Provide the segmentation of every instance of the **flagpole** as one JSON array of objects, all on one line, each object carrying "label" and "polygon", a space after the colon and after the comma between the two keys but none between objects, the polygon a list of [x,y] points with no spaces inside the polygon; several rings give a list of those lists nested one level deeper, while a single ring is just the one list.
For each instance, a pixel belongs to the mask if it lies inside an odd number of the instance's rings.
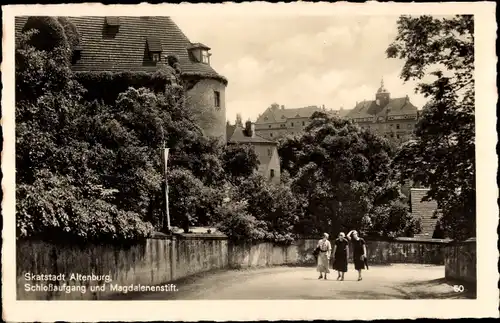
[{"label": "flagpole", "polygon": [[168,189],[168,185],[167,166],[169,149],[165,148],[165,144],[163,141],[164,166],[164,170],[165,188],[165,204],[166,210],[167,224],[167,228],[170,233],[171,227],[169,209]]},{"label": "flagpole", "polygon": [[[165,142],[164,131],[163,126],[160,125],[162,144],[162,153],[164,161],[164,170],[165,192],[165,209],[167,220],[167,228],[169,233],[171,231],[171,227],[169,209],[168,188],[168,166],[167,168],[168,162],[168,157],[169,149],[165,147]],[[164,226],[164,219],[162,222],[162,226]]]}]

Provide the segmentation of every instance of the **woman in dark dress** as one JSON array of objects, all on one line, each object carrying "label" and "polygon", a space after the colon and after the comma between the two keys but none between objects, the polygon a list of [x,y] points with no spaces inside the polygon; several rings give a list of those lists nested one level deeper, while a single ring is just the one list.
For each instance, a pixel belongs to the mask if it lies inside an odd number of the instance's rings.
[{"label": "woman in dark dress", "polygon": [[345,237],[345,234],[342,232],[340,232],[338,237],[335,241],[333,252],[333,269],[338,271],[338,275],[337,280],[344,280],[344,273],[347,272],[348,256],[349,252],[348,245],[348,241]]},{"label": "woman in dark dress", "polygon": [[[355,268],[358,272],[358,281],[362,280],[362,270],[365,269],[365,261],[367,253],[366,252],[366,245],[365,240],[358,235],[357,231],[353,230],[347,234],[347,238],[351,241],[353,249],[353,260]],[[351,237],[352,234],[352,239]]]}]

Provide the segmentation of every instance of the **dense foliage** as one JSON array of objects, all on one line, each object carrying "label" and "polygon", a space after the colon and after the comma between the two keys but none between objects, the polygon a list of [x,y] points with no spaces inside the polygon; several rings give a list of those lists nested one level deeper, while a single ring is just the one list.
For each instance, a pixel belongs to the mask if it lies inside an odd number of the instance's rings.
[{"label": "dense foliage", "polygon": [[65,31],[65,28],[56,17],[50,16],[30,16],[27,21],[23,29],[23,33],[34,30],[38,31],[34,35],[25,41],[36,49],[44,51],[51,51],[57,48],[69,49],[69,45],[68,38]]},{"label": "dense foliage", "polygon": [[224,167],[228,173],[231,178],[236,179],[243,177],[247,177],[251,175],[258,169],[259,163],[258,158],[253,147],[249,145],[235,144],[229,144],[224,151],[222,156]]},{"label": "dense foliage", "polygon": [[139,216],[132,210],[120,208],[118,204],[113,202],[116,189],[100,181],[99,167],[109,155],[110,151],[77,137],[80,132],[88,132],[89,128],[81,129],[80,118],[87,107],[81,101],[82,89],[74,79],[68,64],[67,48],[59,46],[49,50],[38,50],[29,45],[29,34],[20,40],[16,53],[16,157],[17,233],[19,237],[34,236],[46,238],[79,239],[127,240],[147,236],[151,230],[151,225],[141,221]]},{"label": "dense foliage", "polygon": [[296,236],[293,231],[294,225],[298,221],[301,210],[298,202],[292,192],[289,186],[284,183],[280,185],[276,185],[269,182],[258,174],[254,174],[243,178],[235,185],[231,185],[227,194],[227,202],[223,203],[220,208],[221,220],[219,226],[220,230],[236,241],[271,241],[283,243],[288,243],[294,240]]},{"label": "dense foliage", "polygon": [[411,17],[403,15],[398,22],[398,36],[387,50],[388,57],[405,60],[401,75],[404,80],[415,79],[421,80],[416,90],[430,100],[424,109],[416,130],[416,139],[403,147],[395,158],[394,165],[399,172],[401,180],[410,179],[430,188],[427,198],[436,200],[442,212],[441,224],[448,236],[457,239],[464,239],[475,235],[476,220],[475,177],[475,140],[474,107],[475,98],[474,83],[474,20],[472,15],[464,15],[440,19],[428,16]]},{"label": "dense foliage", "polygon": [[379,136],[368,130],[362,129],[348,121],[329,116],[323,113],[315,113],[304,135],[287,137],[281,140],[279,150],[283,169],[291,175],[291,186],[296,197],[301,203],[303,209],[302,216],[294,228],[296,232],[302,235],[317,235],[323,232],[333,232],[346,231],[356,228],[366,232],[375,231],[382,236],[392,236],[402,234],[410,234],[419,228],[408,212],[408,208],[403,204],[399,186],[392,182],[390,164],[394,151],[388,140]]},{"label": "dense foliage", "polygon": [[[344,120],[330,117],[323,113],[315,113],[305,134],[282,139],[279,145],[282,167],[281,184],[273,184],[258,174],[259,161],[255,151],[250,145],[222,144],[218,139],[205,137],[197,122],[197,110],[189,108],[177,58],[172,56],[155,73],[73,73],[71,69],[71,52],[79,43],[78,31],[67,18],[35,17],[30,19],[16,49],[16,129],[17,237],[88,241],[129,241],[149,236],[154,230],[166,230],[165,183],[162,152],[164,147],[170,148],[167,171],[170,223],[189,232],[190,226],[216,226],[234,241],[269,241],[289,243],[298,236],[308,236],[354,228],[374,232],[381,236],[410,235],[418,230],[418,222],[412,218],[401,198],[399,185],[391,181],[391,160],[395,150],[387,140]],[[51,40],[46,45],[40,42],[46,37]]]},{"label": "dense foliage", "polygon": [[173,84],[175,77],[174,71],[169,68],[164,68],[166,69],[153,72],[134,71],[114,72],[103,71],[99,72],[92,71],[86,72],[76,72],[76,79],[81,85],[87,89],[84,98],[89,101],[95,100],[102,101],[107,104],[113,104],[120,94],[125,91],[130,87],[137,89],[142,88],[146,88],[158,93],[163,92],[168,86]]}]

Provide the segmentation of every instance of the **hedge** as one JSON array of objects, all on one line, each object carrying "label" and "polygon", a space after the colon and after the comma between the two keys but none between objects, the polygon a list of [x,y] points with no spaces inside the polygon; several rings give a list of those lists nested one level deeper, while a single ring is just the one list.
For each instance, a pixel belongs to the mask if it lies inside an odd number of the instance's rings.
[{"label": "hedge", "polygon": [[165,91],[166,86],[176,83],[176,79],[174,72],[170,72],[167,68],[154,72],[135,71],[111,72],[106,71],[100,72],[90,71],[92,72],[75,72],[76,79],[87,91],[84,96],[85,99],[90,101],[97,100],[109,104],[114,103],[120,93],[124,92],[130,87],[137,88],[145,87],[157,93]]}]

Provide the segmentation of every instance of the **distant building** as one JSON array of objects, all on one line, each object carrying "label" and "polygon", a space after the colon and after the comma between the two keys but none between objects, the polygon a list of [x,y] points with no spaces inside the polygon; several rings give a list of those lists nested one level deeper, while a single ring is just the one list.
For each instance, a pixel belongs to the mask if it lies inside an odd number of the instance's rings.
[{"label": "distant building", "polygon": [[418,120],[419,115],[418,110],[410,101],[409,96],[398,98],[391,98],[389,92],[385,89],[383,81],[375,96],[375,100],[364,101],[356,103],[355,107],[347,113],[346,117],[359,125],[363,128],[371,129],[388,138],[398,143],[404,142],[412,138],[415,126]]},{"label": "distant building", "polygon": [[[73,24],[79,34],[78,45],[73,48],[72,70],[76,72],[154,72],[166,64],[166,55],[173,55],[178,58],[182,77],[186,86],[187,105],[199,112],[199,124],[205,135],[225,139],[225,122],[226,118],[225,95],[227,80],[210,66],[210,48],[200,43],[192,43],[170,17],[164,16],[76,16],[67,18]],[[19,16],[15,18],[16,33],[21,33],[29,17],[25,16]]]},{"label": "distant building", "polygon": [[310,117],[316,112],[325,112],[331,115],[339,115],[339,111],[326,110],[324,106],[320,107],[316,106],[310,106],[292,109],[288,109],[275,103],[265,110],[263,114],[259,116],[255,124],[255,129],[258,135],[270,140],[275,140],[288,134],[297,134],[303,132],[307,125],[311,122]]},{"label": "distant building", "polygon": [[251,145],[254,149],[259,161],[259,165],[258,172],[272,183],[280,183],[281,172],[280,169],[280,161],[277,148],[277,143],[266,139],[256,134],[255,130],[255,126],[252,122],[247,121],[244,128],[238,124],[231,126],[228,122],[226,126],[228,139],[228,144],[234,143],[247,144]]}]

